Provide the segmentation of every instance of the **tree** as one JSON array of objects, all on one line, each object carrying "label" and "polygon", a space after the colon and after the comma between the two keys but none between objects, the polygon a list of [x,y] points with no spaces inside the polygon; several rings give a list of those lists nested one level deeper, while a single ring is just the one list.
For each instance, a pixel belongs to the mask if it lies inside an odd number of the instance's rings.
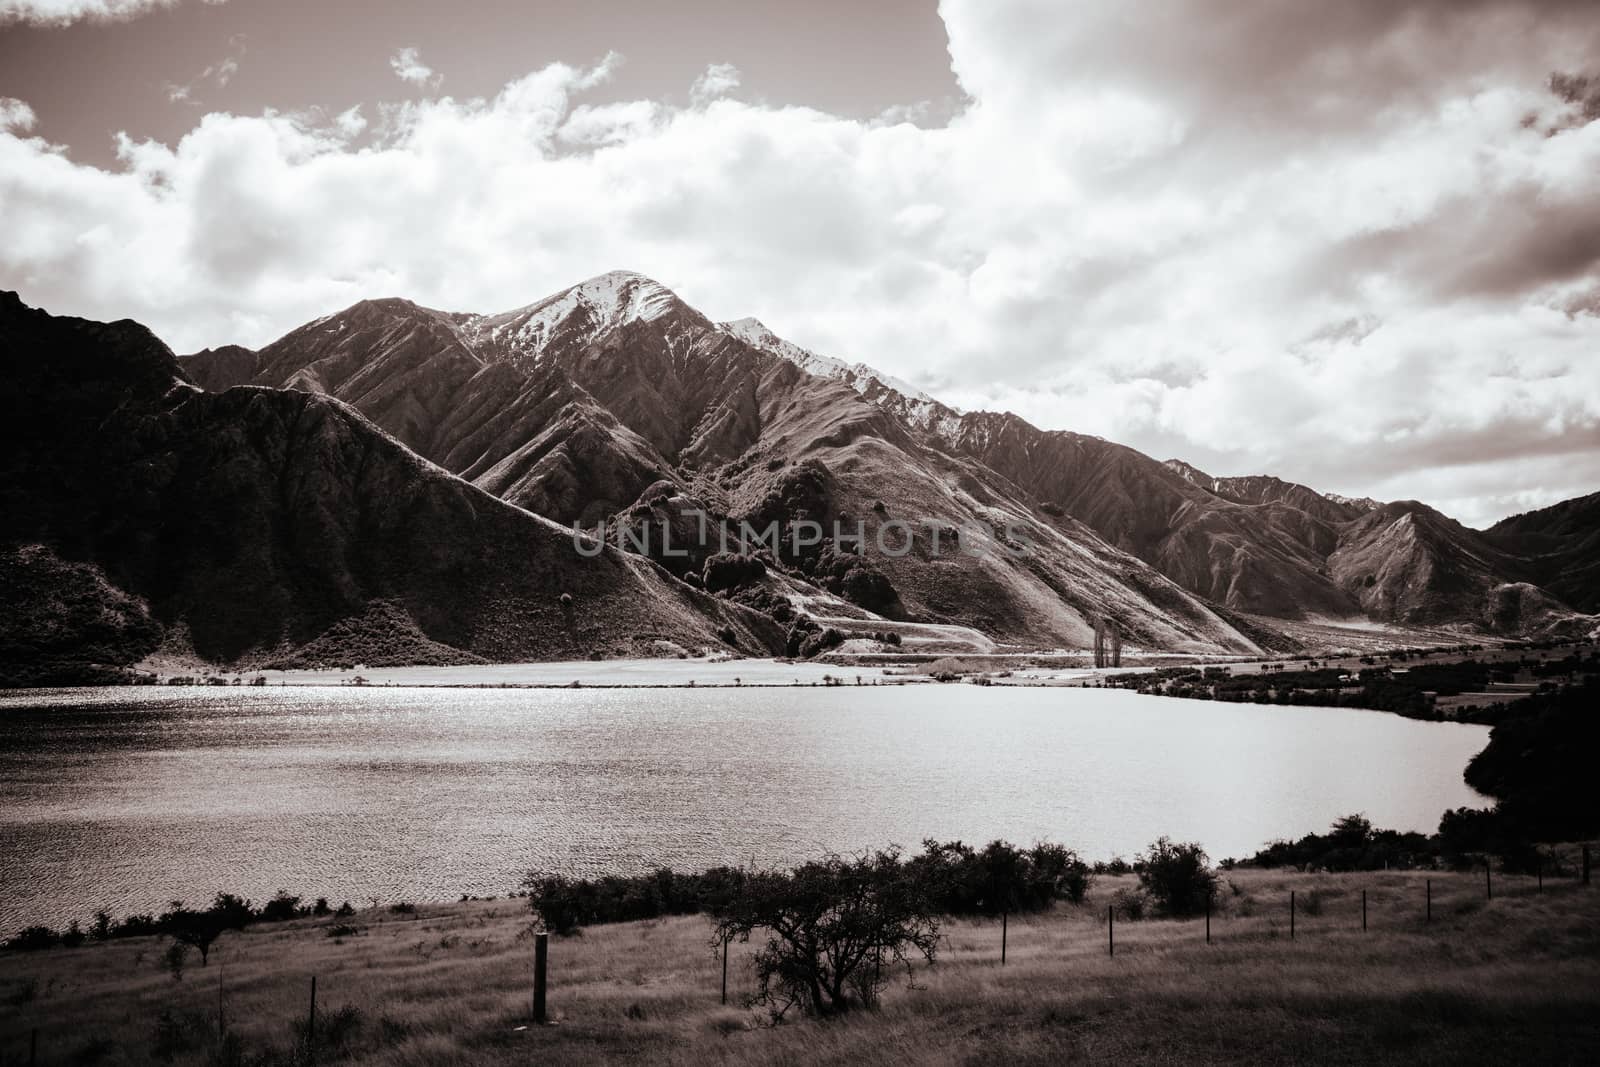
[{"label": "tree", "polygon": [[799,866],[791,872],[752,872],[723,900],[710,903],[717,924],[713,944],[718,946],[734,938],[747,942],[757,929],[766,932],[766,941],[755,957],[758,986],[755,1001],[768,1007],[776,1020],[796,1005],[812,1015],[836,1015],[858,1007],[876,1006],[886,970],[902,964],[909,973],[913,957],[935,960],[939,929],[931,898],[921,880],[909,876],[897,850],[889,849],[849,859],[835,855]]},{"label": "tree", "polygon": [[1136,865],[1141,886],[1167,916],[1182,917],[1197,914],[1216,898],[1217,877],[1210,867],[1208,856],[1200,845],[1195,843],[1175,843],[1163,836],[1152,844]]},{"label": "tree", "polygon": [[207,965],[211,946],[224,932],[241,929],[255,918],[249,902],[228,894],[218,894],[212,906],[204,911],[187,909],[175,904],[172,909],[161,917],[161,924],[172,936],[176,945],[192,947],[201,953],[203,967]]}]

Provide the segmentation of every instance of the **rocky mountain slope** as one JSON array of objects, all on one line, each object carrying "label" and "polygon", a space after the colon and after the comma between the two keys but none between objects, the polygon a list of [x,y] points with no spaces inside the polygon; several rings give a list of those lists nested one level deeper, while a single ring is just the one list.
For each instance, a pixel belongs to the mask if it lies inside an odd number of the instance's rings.
[{"label": "rocky mountain slope", "polygon": [[[687,646],[732,643],[755,653],[781,646],[782,632],[765,616],[678,582],[647,560],[609,548],[592,555],[575,553],[570,531],[511,505],[424,460],[349,406],[319,391],[234,388],[216,394],[193,385],[167,348],[140,325],[53,317],[0,293],[0,365],[8,385],[0,394],[0,541],[10,556],[0,571],[9,613],[55,621],[46,636],[61,653],[126,661],[158,640],[188,642],[200,656],[222,662],[303,661],[302,648],[368,649],[393,661],[566,658],[640,650],[665,639]],[[362,372],[336,359],[306,373],[349,378]],[[12,666],[36,657],[12,633],[6,647]],[[464,358],[447,350],[435,356],[446,363]],[[396,396],[374,382],[371,396]]]},{"label": "rocky mountain slope", "polygon": [[[197,354],[184,362],[208,389],[244,383],[321,392],[346,400],[406,444],[485,489],[562,522],[634,513],[666,517],[639,499],[658,484],[716,517],[910,522],[922,532],[904,557],[868,548],[862,563],[894,586],[895,610],[909,617],[965,625],[1020,642],[1083,644],[1096,613],[1117,616],[1139,641],[1170,647],[1239,648],[1256,642],[1263,619],[1358,619],[1407,624],[1460,624],[1523,633],[1565,620],[1594,599],[1593,544],[1574,534],[1511,530],[1476,534],[1418,504],[1347,500],[1271,477],[1215,478],[1177,460],[1164,463],[1098,437],[1039,429],[1009,413],[959,412],[868,366],[825,357],[782,339],[754,318],[715,324],[648,277],[614,271],[510,312],[486,315],[438,312],[397,300],[368,301],[302,327],[250,357],[233,348]],[[939,556],[931,539],[943,528],[985,529],[992,547],[1008,524],[1041,547],[1028,560]]]},{"label": "rocky mountain slope", "polygon": [[[250,384],[323,392],[350,403],[402,441],[481,487],[563,522],[653,513],[640,497],[657,485],[694,501],[715,519],[791,531],[797,521],[867,529],[860,559],[842,560],[825,548],[778,551],[774,563],[839,594],[852,572],[872,575],[853,582],[861,606],[896,617],[967,626],[1029,646],[1088,644],[1097,613],[1116,616],[1137,645],[1200,650],[1252,650],[1255,642],[1197,597],[1059,510],[1041,509],[1030,491],[972,458],[937,446],[906,413],[934,406],[927,398],[906,398],[864,370],[801,362],[758,345],[771,335],[717,325],[649,279],[619,272],[586,282],[520,309],[495,315],[450,315],[398,301],[369,301],[302,327],[262,350],[254,364],[229,356],[228,365]],[[195,378],[226,387],[220,360],[202,352]],[[1035,544],[1026,556],[1005,549],[1007,539]],[[966,553],[956,544],[956,531],[967,531]]]}]

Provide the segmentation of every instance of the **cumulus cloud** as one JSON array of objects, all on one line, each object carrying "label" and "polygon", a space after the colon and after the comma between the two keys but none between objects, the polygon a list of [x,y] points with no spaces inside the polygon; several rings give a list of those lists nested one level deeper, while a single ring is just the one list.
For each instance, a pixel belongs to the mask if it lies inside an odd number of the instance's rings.
[{"label": "cumulus cloud", "polygon": [[437,75],[433,69],[422,62],[420,58],[420,50],[415,47],[401,47],[391,56],[389,61],[391,68],[400,79],[409,83],[437,87],[442,81],[442,75]]},{"label": "cumulus cloud", "polygon": [[[64,26],[81,20],[116,21],[130,19],[157,9],[174,6],[179,0],[0,0],[0,25],[13,22],[50,26]],[[203,0],[207,3],[220,4],[226,0]]]},{"label": "cumulus cloud", "polygon": [[36,117],[31,107],[23,101],[14,98],[0,97],[0,131],[14,131],[25,132],[32,129],[36,121]]},{"label": "cumulus cloud", "polygon": [[691,87],[691,100],[697,103],[705,103],[729,93],[741,84],[741,74],[737,67],[729,63],[712,63],[695,81]]},{"label": "cumulus cloud", "polygon": [[120,169],[82,167],[14,121],[0,139],[0,269],[31,301],[61,312],[145,320],[181,351],[227,342],[261,344],[302,322],[368,296],[403,295],[435,307],[484,312],[522,305],[581,278],[620,266],[653,275],[716,319],[752,315],[817,352],[868,362],[966,408],[1008,408],[1043,426],[1098,434],[1220,474],[1270,473],[1352,495],[1424,499],[1474,524],[1600,487],[1600,241],[1587,206],[1600,201],[1600,124],[1586,115],[1598,16],[1589,4],[1355,1],[1289,13],[1177,2],[1156,4],[946,1],[953,68],[969,98],[947,124],[929,129],[890,115],[864,122],[803,108],[759,105],[698,92],[688,108],[648,99],[595,103],[585,97],[621,60],[537,69],[485,99],[436,98],[380,104],[372,114],[207,114],[176,144],[122,141]]}]

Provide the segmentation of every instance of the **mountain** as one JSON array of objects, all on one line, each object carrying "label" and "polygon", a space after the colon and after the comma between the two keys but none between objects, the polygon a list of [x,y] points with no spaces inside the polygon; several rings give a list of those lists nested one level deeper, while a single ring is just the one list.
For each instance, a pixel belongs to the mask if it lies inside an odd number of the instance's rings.
[{"label": "mountain", "polygon": [[[50,637],[61,656],[129,662],[158,640],[186,642],[201,656],[219,662],[306,661],[302,648],[334,660],[365,655],[400,662],[564,658],[733,641],[749,652],[781,647],[782,631],[765,616],[678,582],[648,560],[608,548],[589,556],[574,551],[571,531],[505,502],[425,460],[349,406],[318,391],[235,388],[210,393],[193,384],[171,352],[140,325],[53,317],[0,293],[0,357],[7,386],[0,394],[0,438],[7,460],[0,472],[0,571],[10,612],[55,623]],[[36,656],[10,637],[10,668]],[[395,395],[374,381],[372,397]]]},{"label": "mountain", "polygon": [[[1008,413],[958,411],[873,368],[821,356],[781,338],[754,319],[714,322],[647,277],[613,271],[506,313],[443,312],[400,299],[367,300],[303,325],[257,351],[230,345],[177,359],[141,326],[50,317],[9,294],[0,303],[7,464],[0,474],[0,588],[19,623],[0,629],[0,662],[130,662],[160,643],[222,662],[453,662],[640,652],[732,642],[744,651],[817,651],[827,630],[865,638],[890,632],[931,651],[1088,646],[1098,617],[1114,618],[1132,647],[1243,654],[1294,647],[1274,620],[1355,621],[1533,635],[1592,627],[1597,594],[1594,497],[1472,532],[1419,503],[1346,500],[1272,477],[1220,478],[1089,435],[1041,430]],[[768,538],[724,552],[717,529]],[[577,552],[572,522],[602,539]]]},{"label": "mountain", "polygon": [[[1030,647],[1089,644],[1095,615],[1112,613],[1135,644],[1199,650],[1255,650],[1256,643],[1216,610],[1070,517],[1041,510],[1028,491],[972,458],[939,448],[903,412],[932,409],[934,401],[904,397],[884,379],[847,367],[820,374],[747,324],[718,326],[649,278],[616,271],[512,311],[488,315],[444,313],[396,300],[368,301],[301,327],[263,349],[255,362],[232,361],[250,385],[325,393],[351,404],[401,441],[480,487],[560,520],[590,523],[607,514],[657,514],[641,497],[674,494],[733,524],[867,523],[870,536],[860,559],[840,560],[823,549],[777,554],[788,573],[844,600],[852,570],[855,606],[889,617],[963,627]],[[883,551],[875,530],[899,521],[913,524],[908,553]],[[1003,552],[1007,528],[1038,546],[1026,559]],[[975,556],[953,550],[956,530],[970,531]]]},{"label": "mountain", "polygon": [[1576,610],[1600,614],[1600,491],[1535,511],[1512,516],[1490,527],[1484,536],[1490,543],[1526,560],[1528,571],[1538,584]]},{"label": "mountain", "polygon": [[[893,587],[867,605],[913,619],[966,626],[1018,643],[1084,644],[1095,614],[1118,616],[1138,640],[1170,647],[1243,648],[1274,641],[1270,619],[1374,620],[1401,625],[1461,625],[1522,632],[1574,614],[1572,602],[1587,604],[1597,582],[1571,558],[1595,559],[1593,545],[1569,534],[1474,533],[1417,503],[1347,499],[1268,476],[1217,478],[1177,459],[1164,463],[1101,438],[1037,428],[1009,413],[962,412],[868,366],[823,356],[783,339],[752,317],[715,324],[658,283],[630,272],[612,272],[506,313],[437,312],[398,300],[367,301],[302,327],[250,357],[232,348],[188,357],[197,379],[217,389],[240,383],[323,392],[348,402],[416,451],[491,492],[562,522],[632,514],[675,523],[694,508],[730,520],[909,520],[928,531],[904,557],[869,549],[854,565]],[[1026,562],[936,558],[932,538],[941,527],[986,529],[992,545],[1008,523],[1041,547]],[[807,579],[815,577],[815,558],[782,560]],[[1544,564],[1527,555],[1548,541]],[[821,584],[839,594],[836,575]]]}]

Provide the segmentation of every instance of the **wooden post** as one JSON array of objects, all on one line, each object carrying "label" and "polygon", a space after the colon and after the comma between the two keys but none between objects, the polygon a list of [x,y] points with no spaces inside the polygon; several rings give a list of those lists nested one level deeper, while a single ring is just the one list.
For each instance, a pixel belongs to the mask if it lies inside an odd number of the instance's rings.
[{"label": "wooden post", "polygon": [[1008,917],[1007,911],[1002,910],[1002,928],[1001,965],[1004,966],[1006,962],[1007,948]]},{"label": "wooden post", "polygon": [[1542,894],[1542,852],[1537,856],[1536,863],[1536,871],[1537,881],[1536,892]]},{"label": "wooden post", "polygon": [[317,979],[314,974],[311,978],[307,1033],[307,1056],[309,1062],[314,1063],[315,1059],[316,998]]},{"label": "wooden post", "polygon": [[1114,904],[1108,907],[1108,956],[1114,957]]},{"label": "wooden post", "polygon": [[721,1004],[726,1005],[727,1001],[727,974],[728,966],[729,936],[725,934],[722,947],[722,968],[721,991]]},{"label": "wooden post", "polygon": [[1485,861],[1485,871],[1486,899],[1492,901],[1492,879],[1491,875],[1492,867],[1492,862],[1490,858],[1486,856]]},{"label": "wooden post", "polygon": [[1583,844],[1581,854],[1581,883],[1589,886],[1591,878],[1591,864],[1590,849],[1588,844]]},{"label": "wooden post", "polygon": [[1367,890],[1362,890],[1362,928],[1364,933],[1368,928]]},{"label": "wooden post", "polygon": [[536,1025],[545,1025],[547,1021],[546,1004],[548,940],[548,932],[540,932],[535,935],[535,964],[533,1006],[533,1020]]},{"label": "wooden post", "polygon": [[1291,940],[1295,939],[1295,918],[1296,908],[1295,891],[1291,889],[1290,914],[1290,936]]},{"label": "wooden post", "polygon": [[1211,913],[1212,903],[1209,895],[1206,901],[1205,916],[1205,940],[1208,945],[1211,943]]},{"label": "wooden post", "polygon": [[1431,923],[1431,878],[1425,880],[1426,903],[1425,920],[1426,923]]},{"label": "wooden post", "polygon": [[38,1033],[37,1028],[32,1028],[30,1032],[29,1051],[29,1067],[36,1067],[37,1056]]}]

